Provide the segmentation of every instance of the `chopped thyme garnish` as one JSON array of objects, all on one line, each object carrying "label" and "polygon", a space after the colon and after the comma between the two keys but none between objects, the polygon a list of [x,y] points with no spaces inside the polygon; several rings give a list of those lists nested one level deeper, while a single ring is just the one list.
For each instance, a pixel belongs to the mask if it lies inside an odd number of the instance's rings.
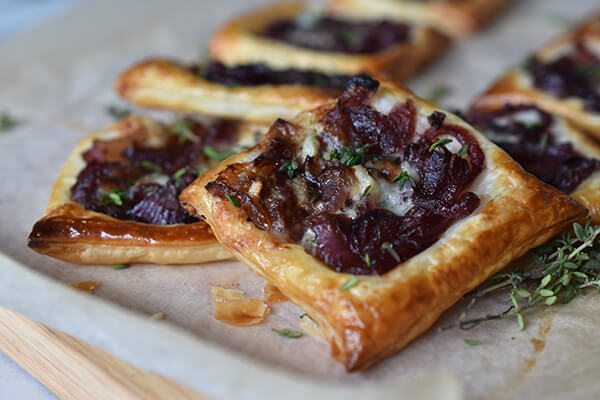
[{"label": "chopped thyme garnish", "polygon": [[200,176],[207,172],[210,169],[204,166],[196,166],[195,169],[197,175]]},{"label": "chopped thyme garnish", "polygon": [[461,148],[458,153],[459,157],[463,158],[467,155],[469,148],[469,144],[464,144]]},{"label": "chopped thyme garnish", "polygon": [[236,198],[231,195],[227,194],[226,197],[234,207],[240,207],[241,205],[240,201]]},{"label": "chopped thyme garnish", "polygon": [[367,253],[365,253],[363,257],[365,264],[369,267],[371,267],[372,263],[372,261],[370,255]]},{"label": "chopped thyme garnish", "polygon": [[446,138],[442,138],[438,139],[430,146],[429,151],[432,152],[438,148],[438,147],[442,146],[442,147],[452,142],[452,139]]},{"label": "chopped thyme garnish", "polygon": [[483,343],[479,340],[473,339],[464,339],[464,341],[467,345],[472,346],[478,346],[482,344]]},{"label": "chopped thyme garnish", "polygon": [[305,241],[310,244],[316,244],[316,238],[314,237],[310,238],[306,238]]},{"label": "chopped thyme garnish", "polygon": [[113,189],[109,191],[102,193],[100,199],[100,205],[111,203],[117,206],[123,206],[123,199],[126,195],[126,192],[120,189]]},{"label": "chopped thyme garnish", "polygon": [[548,145],[549,139],[547,134],[544,134],[541,138],[539,142],[539,147],[541,151],[545,151],[547,149]]},{"label": "chopped thyme garnish", "polygon": [[400,262],[401,261],[400,257],[394,248],[392,243],[388,242],[384,242],[381,246],[381,249],[386,251],[393,257],[396,262]]},{"label": "chopped thyme garnish", "polygon": [[289,178],[291,179],[295,176],[295,172],[299,167],[299,165],[297,161],[293,160],[283,160],[281,165],[279,169],[279,171],[284,172],[286,172]]},{"label": "chopped thyme garnish", "polygon": [[372,185],[368,185],[364,190],[362,194],[362,196],[363,198],[368,196],[372,190]]},{"label": "chopped thyme garnish", "polygon": [[170,127],[170,132],[174,135],[178,137],[179,143],[185,143],[186,141],[190,141],[196,143],[199,141],[198,136],[191,130],[190,122],[182,118],[177,117]]},{"label": "chopped thyme garnish", "polygon": [[114,271],[115,270],[121,270],[128,269],[130,267],[129,264],[117,264],[113,266]]},{"label": "chopped thyme garnish", "polygon": [[340,291],[346,291],[355,286],[358,284],[358,279],[355,277],[357,276],[352,276],[346,280],[339,288]]},{"label": "chopped thyme garnish", "polygon": [[451,92],[451,88],[449,86],[445,85],[437,85],[431,89],[428,95],[426,96],[427,100],[433,103],[438,103],[443,99],[448,96]]},{"label": "chopped thyme garnish", "polygon": [[116,120],[121,120],[127,117],[132,114],[132,112],[129,108],[121,106],[115,105],[110,105],[106,107],[106,112],[112,117]]},{"label": "chopped thyme garnish", "polygon": [[234,154],[232,151],[228,150],[223,150],[219,151],[219,150],[211,146],[205,146],[203,149],[203,153],[209,158],[216,161],[220,161],[224,160]]},{"label": "chopped thyme garnish", "polygon": [[337,159],[345,165],[349,166],[353,166],[357,165],[364,164],[366,160],[366,147],[358,145],[354,148],[350,147],[345,147],[339,150],[333,150],[330,154],[330,159]]},{"label": "chopped thyme garnish", "polygon": [[302,337],[303,333],[292,329],[286,328],[280,330],[274,329],[271,330],[279,335],[279,336],[292,339],[297,339]]},{"label": "chopped thyme garnish", "polygon": [[9,130],[15,127],[18,123],[18,121],[7,112],[5,111],[4,111],[0,113],[0,132],[4,132]]},{"label": "chopped thyme garnish", "polygon": [[405,171],[401,171],[401,172],[397,174],[395,178],[393,180],[394,183],[399,183],[401,188],[407,183],[409,183],[414,187],[416,183],[415,182],[413,178]]},{"label": "chopped thyme garnish", "polygon": [[183,167],[179,169],[173,174],[173,178],[177,180],[180,180],[187,172],[187,167]]},{"label": "chopped thyme garnish", "polygon": [[154,162],[147,160],[142,160],[140,163],[141,167],[146,170],[150,172],[160,172],[162,171],[162,167],[158,164]]}]

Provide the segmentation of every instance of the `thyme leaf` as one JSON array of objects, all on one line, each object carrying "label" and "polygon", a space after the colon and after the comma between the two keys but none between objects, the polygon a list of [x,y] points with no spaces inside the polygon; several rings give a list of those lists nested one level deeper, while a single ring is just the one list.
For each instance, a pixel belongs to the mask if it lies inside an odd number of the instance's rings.
[{"label": "thyme leaf", "polygon": [[399,183],[401,188],[407,183],[409,183],[414,187],[416,184],[413,178],[405,171],[401,171],[401,172],[397,174],[395,178],[393,180],[394,183]]},{"label": "thyme leaf", "polygon": [[241,205],[240,201],[232,195],[228,194],[226,197],[234,207],[240,207]]},{"label": "thyme leaf", "polygon": [[292,339],[297,339],[302,337],[303,333],[292,329],[286,328],[278,330],[279,329],[273,329],[271,330],[279,335],[279,336]]},{"label": "thyme leaf", "polygon": [[18,121],[7,112],[3,111],[4,112],[0,112],[0,132],[4,132],[9,130],[15,127],[18,123]]},{"label": "thyme leaf", "polygon": [[339,160],[343,164],[349,166],[353,166],[363,164],[366,162],[367,148],[359,145],[353,148],[351,147],[345,147],[338,150],[333,150],[330,154],[330,159],[335,159]]},{"label": "thyme leaf", "polygon": [[219,150],[211,146],[205,146],[203,149],[203,153],[209,158],[216,161],[220,161],[224,160],[234,154],[232,151],[228,150]]},{"label": "thyme leaf", "polygon": [[174,135],[178,137],[179,143],[185,143],[186,141],[190,141],[196,144],[199,140],[198,136],[194,133],[192,129],[191,122],[185,119],[177,117],[170,127],[170,132]]},{"label": "thyme leaf", "polygon": [[287,173],[288,176],[291,180],[294,176],[296,171],[299,167],[299,163],[295,160],[283,160],[281,165],[279,169],[279,171]]},{"label": "thyme leaf", "polygon": [[340,291],[346,291],[355,286],[358,284],[358,279],[355,277],[357,276],[352,276],[346,280],[339,288]]},{"label": "thyme leaf", "polygon": [[118,121],[123,119],[127,117],[132,114],[132,112],[129,108],[113,104],[106,107],[106,112],[114,119]]},{"label": "thyme leaf", "polygon": [[446,138],[441,138],[439,139],[438,139],[430,146],[429,151],[432,152],[438,148],[438,147],[442,147],[452,142],[452,139]]}]

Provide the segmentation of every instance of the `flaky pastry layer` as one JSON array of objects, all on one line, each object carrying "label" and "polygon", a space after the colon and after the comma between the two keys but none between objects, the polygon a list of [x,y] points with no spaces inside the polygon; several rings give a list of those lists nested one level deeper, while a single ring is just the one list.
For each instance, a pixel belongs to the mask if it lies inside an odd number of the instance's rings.
[{"label": "flaky pastry layer", "polygon": [[262,123],[272,123],[277,117],[290,118],[304,110],[314,108],[340,94],[334,90],[323,89],[302,85],[270,85],[229,87],[218,83],[211,82],[194,73],[188,68],[174,61],[163,59],[150,59],[132,66],[119,75],[114,85],[116,91],[125,99],[138,106],[197,113],[219,117],[240,119]]},{"label": "flaky pastry layer", "polygon": [[421,1],[399,0],[331,0],[330,9],[335,12],[343,15],[360,16],[370,16],[403,21],[413,21],[423,25],[428,25],[439,29],[453,37],[462,37],[480,29],[493,19],[511,0],[445,0]]},{"label": "flaky pastry layer", "polygon": [[[578,127],[571,122],[557,115],[553,115],[561,129],[556,130],[559,141],[571,143],[576,151],[585,157],[600,160],[600,145],[594,140],[587,135]],[[600,171],[596,171],[590,176],[578,185],[570,195],[581,204],[588,209],[592,222],[596,224],[600,223]],[[520,103],[505,102],[506,99],[495,97],[489,99],[484,95],[475,100],[471,109],[492,111],[500,109],[508,104],[519,105]],[[542,104],[530,102],[525,104],[532,104],[543,110]]]},{"label": "flaky pastry layer", "polygon": [[147,118],[131,116],[106,130],[88,135],[77,144],[53,185],[46,213],[34,226],[28,242],[29,247],[39,253],[70,262],[88,264],[148,263],[167,264],[188,264],[209,262],[231,258],[231,254],[218,244],[209,227],[205,222],[173,225],[155,225],[117,219],[101,213],[84,209],[81,205],[71,200],[71,188],[76,181],[79,172],[86,166],[81,154],[92,147],[95,140],[106,140],[122,138],[130,143],[134,142],[151,146],[161,145],[170,134],[165,126]]},{"label": "flaky pastry layer", "polygon": [[[485,168],[469,189],[481,197],[481,205],[474,213],[452,225],[435,244],[381,276],[360,276],[356,285],[343,292],[339,287],[352,276],[336,272],[305,251],[301,245],[281,242],[268,232],[259,229],[247,219],[245,212],[223,199],[208,192],[205,187],[231,164],[251,161],[264,150],[266,142],[225,160],[188,187],[179,198],[191,212],[205,217],[219,241],[252,271],[262,276],[303,309],[318,323],[325,339],[330,343],[333,356],[352,371],[365,368],[397,352],[430,327],[446,309],[485,280],[531,248],[541,244],[559,232],[567,225],[585,214],[585,210],[568,196],[541,182],[526,172],[504,152],[456,116],[445,112],[447,122],[466,128],[476,139],[485,155]],[[370,104],[383,100],[399,104],[410,98],[418,111],[417,125],[422,124],[433,111],[439,109],[391,83],[383,83]],[[298,129],[312,132],[321,130],[319,119],[332,108],[333,102],[322,107],[300,115],[290,122]]]},{"label": "flaky pastry layer", "polygon": [[[326,73],[343,74],[359,74],[364,73],[401,81],[414,74],[424,66],[442,53],[449,46],[449,39],[431,28],[419,25],[414,25],[408,41],[400,43],[380,52],[356,55],[337,52],[324,52],[298,47],[260,36],[258,33],[268,25],[283,18],[294,18],[308,10],[306,5],[297,2],[274,5],[239,17],[229,22],[216,33],[210,44],[211,56],[227,65],[254,63],[264,63],[275,69],[293,68],[308,70],[318,70]],[[360,15],[361,19],[380,19],[365,15]]]},{"label": "flaky pastry layer", "polygon": [[[582,128],[585,133],[600,141],[600,113],[585,110],[583,101],[575,97],[559,98],[535,87],[529,73],[522,67],[514,67],[508,71],[501,77],[487,90],[479,101],[480,104],[505,102],[512,103],[525,103],[530,102],[538,104],[544,109],[568,119],[574,124]],[[542,61],[551,60],[571,50],[579,43],[583,43],[600,56],[600,13],[590,18],[577,28],[558,37],[540,49],[535,55]]]}]

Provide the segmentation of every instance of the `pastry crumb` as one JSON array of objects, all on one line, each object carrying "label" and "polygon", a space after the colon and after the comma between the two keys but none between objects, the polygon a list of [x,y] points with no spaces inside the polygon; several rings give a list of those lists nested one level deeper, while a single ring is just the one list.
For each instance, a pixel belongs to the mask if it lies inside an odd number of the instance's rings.
[{"label": "pastry crumb", "polygon": [[278,288],[268,283],[267,282],[263,288],[264,301],[269,305],[272,305],[281,302],[287,301],[288,299]]},{"label": "pastry crumb", "polygon": [[211,286],[211,296],[216,300],[231,300],[242,299],[244,295],[243,291],[235,289],[230,289],[217,286]]},{"label": "pastry crumb", "polygon": [[160,320],[164,320],[166,316],[165,315],[163,312],[159,312],[152,314],[149,318],[153,320],[159,321]]},{"label": "pastry crumb", "polygon": [[100,287],[101,283],[96,281],[80,281],[82,282],[71,283],[70,286],[80,291],[90,294],[94,294],[99,287]]},{"label": "pastry crumb", "polygon": [[217,301],[215,304],[215,310],[214,317],[219,321],[226,324],[234,326],[246,326],[255,325],[261,323],[270,312],[270,308],[264,301],[255,299],[237,299],[233,300],[229,300]]}]

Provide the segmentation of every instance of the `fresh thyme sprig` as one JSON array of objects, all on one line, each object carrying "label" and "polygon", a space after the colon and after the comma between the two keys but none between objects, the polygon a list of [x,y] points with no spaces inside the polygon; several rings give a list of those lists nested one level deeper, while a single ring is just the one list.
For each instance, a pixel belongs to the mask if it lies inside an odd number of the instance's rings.
[{"label": "fresh thyme sprig", "polygon": [[[566,231],[558,238],[531,251],[532,261],[524,267],[496,275],[489,281],[488,285],[466,296],[469,302],[456,323],[442,329],[457,327],[467,330],[487,321],[515,317],[522,331],[526,328],[525,313],[530,310],[559,303],[567,304],[586,289],[593,288],[600,292],[600,225],[592,225],[590,220],[585,225],[573,224],[572,232]],[[502,312],[474,318],[467,318],[468,313],[480,299],[498,292],[506,292],[510,306]]]}]

